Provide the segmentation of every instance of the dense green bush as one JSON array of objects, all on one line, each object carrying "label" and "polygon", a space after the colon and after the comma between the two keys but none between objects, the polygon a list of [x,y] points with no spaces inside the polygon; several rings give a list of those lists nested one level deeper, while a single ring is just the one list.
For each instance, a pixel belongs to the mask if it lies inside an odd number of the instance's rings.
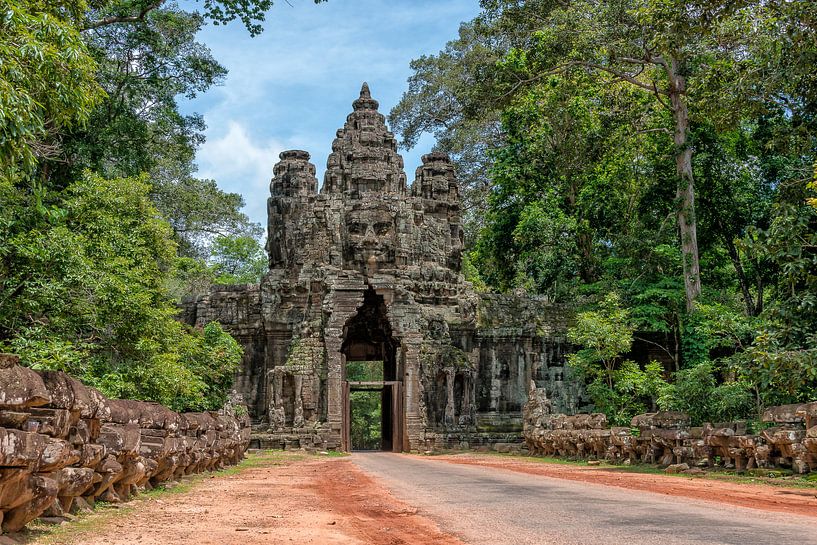
[{"label": "dense green bush", "polygon": [[662,388],[658,403],[660,409],[683,411],[690,415],[693,425],[699,425],[705,422],[724,422],[741,419],[754,418],[757,414],[753,395],[745,382],[729,381],[718,384],[716,373],[711,362],[705,361],[694,366],[675,373],[672,383]]},{"label": "dense green bush", "polygon": [[202,331],[191,330],[175,319],[178,310],[166,289],[177,259],[169,225],[159,215],[149,197],[150,186],[144,178],[105,179],[90,173],[60,192],[49,192],[37,187],[6,187],[4,206],[0,211],[0,349],[19,353],[24,363],[36,368],[63,370],[99,388],[109,396],[156,400],[177,409],[216,408],[222,401],[241,357],[241,347],[216,324],[210,324]]},{"label": "dense green bush", "polygon": [[634,327],[628,311],[622,307],[619,295],[610,292],[599,305],[599,309],[578,313],[576,323],[568,330],[568,339],[580,347],[575,353],[568,356],[568,363],[584,377],[588,391],[598,411],[605,413],[613,425],[628,425],[633,416],[655,409],[658,395],[667,385],[663,376],[664,370],[660,363],[652,362],[642,368],[631,360],[622,360],[621,356],[630,350],[633,340]]}]

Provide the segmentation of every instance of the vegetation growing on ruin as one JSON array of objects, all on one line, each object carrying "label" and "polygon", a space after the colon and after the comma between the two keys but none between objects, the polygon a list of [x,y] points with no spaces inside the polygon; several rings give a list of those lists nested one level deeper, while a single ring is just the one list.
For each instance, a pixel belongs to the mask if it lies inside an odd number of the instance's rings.
[{"label": "vegetation growing on ruin", "polygon": [[[550,1],[482,0],[483,13],[461,26],[459,35],[439,53],[414,60],[408,90],[390,115],[391,124],[408,148],[426,131],[437,136],[437,147],[455,157],[465,194],[469,276],[497,291],[526,290],[580,310],[572,338],[582,349],[571,361],[584,374],[597,406],[619,423],[631,413],[652,406],[689,411],[695,421],[755,416],[765,406],[813,399],[817,394],[817,229],[815,165],[817,154],[817,81],[812,70],[817,57],[817,6],[812,2],[694,2],[638,0],[607,2],[592,0]],[[629,362],[629,340],[660,352],[663,366]],[[611,309],[610,292],[619,297]]]}]

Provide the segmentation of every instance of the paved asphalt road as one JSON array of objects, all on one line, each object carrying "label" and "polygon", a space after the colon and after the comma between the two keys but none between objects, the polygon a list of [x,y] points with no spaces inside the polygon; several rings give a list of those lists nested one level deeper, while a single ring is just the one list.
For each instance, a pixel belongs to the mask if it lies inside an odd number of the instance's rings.
[{"label": "paved asphalt road", "polygon": [[471,545],[534,545],[557,544],[561,545],[718,544],[751,545],[817,545],[817,518],[766,512],[650,493],[518,473],[507,470],[461,465],[388,453],[355,453],[351,459],[361,469],[377,478],[397,497],[436,521],[444,531],[455,534]]}]

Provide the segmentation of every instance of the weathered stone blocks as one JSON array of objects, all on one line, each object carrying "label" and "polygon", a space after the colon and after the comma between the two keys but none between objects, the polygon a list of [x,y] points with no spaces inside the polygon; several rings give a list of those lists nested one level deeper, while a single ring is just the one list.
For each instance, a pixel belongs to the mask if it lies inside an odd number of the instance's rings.
[{"label": "weathered stone blocks", "polygon": [[523,436],[530,453],[583,458],[605,459],[615,463],[626,462],[639,462],[669,466],[677,469],[683,466],[720,466],[737,470],[785,468],[798,473],[817,471],[817,424],[814,419],[817,411],[817,402],[768,408],[761,419],[766,423],[775,425],[755,434],[748,433],[746,422],[706,424],[702,427],[690,427],[690,417],[683,413],[666,411],[639,415],[633,418],[630,427],[614,427],[607,429],[603,415],[582,414],[570,416],[550,413],[551,404],[542,390],[532,385],[528,402],[523,409],[524,421]]},{"label": "weathered stone blocks", "polygon": [[2,354],[0,358],[0,379],[9,380],[0,382],[0,522],[3,532],[15,532],[40,515],[61,516],[91,505],[98,499],[111,502],[123,501],[139,491],[187,474],[220,468],[240,461],[249,443],[249,420],[231,410],[230,414],[208,413],[179,414],[155,403],[126,400],[108,400],[94,389],[61,372],[36,372],[20,366],[16,357]]},{"label": "weathered stone blocks", "polygon": [[0,401],[0,409],[9,409],[14,410],[20,408],[36,407],[49,403],[51,399],[40,375],[30,369],[18,365],[19,359],[15,356],[8,354],[1,354],[0,359]]}]

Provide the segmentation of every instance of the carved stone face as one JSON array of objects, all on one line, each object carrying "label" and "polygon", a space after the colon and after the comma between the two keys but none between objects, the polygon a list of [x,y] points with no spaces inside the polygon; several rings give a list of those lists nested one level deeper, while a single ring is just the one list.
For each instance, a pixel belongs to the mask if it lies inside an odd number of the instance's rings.
[{"label": "carved stone face", "polygon": [[396,229],[395,215],[390,211],[375,207],[366,207],[349,210],[346,215],[345,221],[344,260],[347,266],[354,268],[370,266],[374,263],[378,265],[391,264],[395,263]]}]

